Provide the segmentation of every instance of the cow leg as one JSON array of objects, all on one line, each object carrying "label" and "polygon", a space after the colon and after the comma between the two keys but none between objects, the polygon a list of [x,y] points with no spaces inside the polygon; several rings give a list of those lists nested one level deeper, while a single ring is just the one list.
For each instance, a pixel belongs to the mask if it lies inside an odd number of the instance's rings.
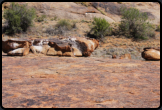
[{"label": "cow leg", "polygon": [[70,57],[75,57],[74,53],[74,49],[72,48],[70,48],[71,52],[72,52],[72,56]]},{"label": "cow leg", "polygon": [[36,54],[36,51],[34,47],[32,45],[30,48],[33,53]]},{"label": "cow leg", "polygon": [[27,56],[25,55],[29,54],[29,52],[30,48],[25,48],[23,52],[23,56]]}]

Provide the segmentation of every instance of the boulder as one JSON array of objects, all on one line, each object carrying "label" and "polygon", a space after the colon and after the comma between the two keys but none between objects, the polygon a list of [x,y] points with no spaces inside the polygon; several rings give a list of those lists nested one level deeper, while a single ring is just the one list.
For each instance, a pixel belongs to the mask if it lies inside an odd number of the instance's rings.
[{"label": "boulder", "polygon": [[154,60],[152,61],[156,60],[160,60],[160,48],[144,48],[144,50],[141,54],[142,57],[146,60]]}]

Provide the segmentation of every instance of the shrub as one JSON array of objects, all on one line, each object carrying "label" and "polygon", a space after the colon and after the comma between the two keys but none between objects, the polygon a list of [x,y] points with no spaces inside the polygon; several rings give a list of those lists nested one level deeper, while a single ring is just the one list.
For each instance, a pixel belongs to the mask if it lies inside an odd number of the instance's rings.
[{"label": "shrub", "polygon": [[63,19],[59,21],[56,26],[59,28],[62,27],[66,28],[64,29],[66,30],[71,30],[72,28],[72,26],[68,20]]},{"label": "shrub", "polygon": [[156,31],[160,32],[160,25],[158,25]]},{"label": "shrub", "polygon": [[20,5],[16,3],[12,2],[14,3],[11,3],[10,8],[8,10],[4,10],[4,16],[3,16],[7,21],[8,25],[5,33],[8,34],[9,34],[19,33],[23,31],[25,32],[26,31],[28,27],[32,25],[32,20],[34,19],[35,15],[35,10],[33,8],[29,9],[27,9],[27,5],[26,4],[22,5]]},{"label": "shrub", "polygon": [[147,37],[154,37],[154,30],[152,24],[151,25],[148,21],[147,23],[148,17],[147,13],[143,13],[138,10],[139,9],[131,8],[127,9],[126,7],[122,7],[121,10],[122,17],[121,24],[119,24],[119,28],[120,32],[126,36],[126,37],[130,37],[134,39],[135,40],[141,40],[139,39],[144,40],[149,38]]},{"label": "shrub", "polygon": [[93,26],[91,30],[91,33],[92,31],[95,37],[96,35],[96,38],[102,38],[106,35],[110,33],[111,33],[112,28],[111,28],[109,23],[103,18],[102,20],[102,18],[98,18],[94,17]]},{"label": "shrub", "polygon": [[101,9],[97,8],[98,12],[99,11],[104,15],[106,15]]},{"label": "shrub", "polygon": [[80,4],[87,7],[91,4],[89,2],[75,2],[76,4]]},{"label": "shrub", "polygon": [[51,35],[58,35],[58,34],[62,35],[67,34],[67,32],[71,31],[74,27],[75,29],[75,22],[71,23],[70,22],[70,21],[63,19],[59,21],[55,26],[56,27],[52,26],[51,26],[46,29],[46,33],[50,34]]},{"label": "shrub", "polygon": [[56,20],[58,19],[56,15],[55,17],[50,19],[51,21]]},{"label": "shrub", "polygon": [[41,16],[36,18],[35,21],[40,22],[44,21],[44,20],[46,17],[46,15],[41,15]]}]

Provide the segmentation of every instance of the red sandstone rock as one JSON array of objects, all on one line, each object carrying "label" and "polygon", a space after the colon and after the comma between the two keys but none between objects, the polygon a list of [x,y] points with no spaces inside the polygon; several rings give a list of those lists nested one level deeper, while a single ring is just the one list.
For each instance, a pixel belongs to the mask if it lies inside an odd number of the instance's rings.
[{"label": "red sandstone rock", "polygon": [[156,108],[160,106],[160,61],[148,61],[148,62],[136,60],[114,59],[101,58],[69,57],[63,57],[41,56],[40,57],[34,56],[29,57],[30,55],[23,57],[16,56],[14,57],[5,56],[3,53],[2,58],[2,106],[5,108],[56,108],[69,108],[67,107],[76,108],[84,107],[97,108]]}]

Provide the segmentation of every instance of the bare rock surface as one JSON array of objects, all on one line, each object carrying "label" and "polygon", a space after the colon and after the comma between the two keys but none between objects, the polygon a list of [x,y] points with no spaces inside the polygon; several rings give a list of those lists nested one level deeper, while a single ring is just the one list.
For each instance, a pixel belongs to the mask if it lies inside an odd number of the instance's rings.
[{"label": "bare rock surface", "polygon": [[[33,2],[17,2],[20,4],[28,4],[29,7],[33,7],[35,8],[38,15],[45,15],[49,17],[53,17],[57,16],[59,18],[69,19],[78,20],[86,19],[87,20],[93,19],[93,17],[98,17],[105,18],[108,22],[112,23],[113,22],[120,22],[121,20],[120,9],[122,6],[129,7],[127,8],[133,7],[138,9],[142,12],[146,12],[151,20],[150,22],[154,24],[159,24],[160,22],[160,5],[157,1],[156,3],[150,2],[110,2],[91,2],[92,5],[88,7],[82,6],[84,5],[79,5],[73,2]],[[2,10],[3,10],[8,7],[9,7],[9,3],[7,2],[3,4]],[[104,16],[100,10],[102,10],[105,14]]]},{"label": "bare rock surface", "polygon": [[156,108],[160,106],[160,61],[142,61],[130,59],[111,59],[105,58],[83,57],[70,57],[46,56],[42,54],[38,57],[32,54],[29,54],[23,57],[19,56],[8,56],[2,53],[2,106],[6,108],[37,108],[41,107],[44,108],[83,107],[113,108]]}]

